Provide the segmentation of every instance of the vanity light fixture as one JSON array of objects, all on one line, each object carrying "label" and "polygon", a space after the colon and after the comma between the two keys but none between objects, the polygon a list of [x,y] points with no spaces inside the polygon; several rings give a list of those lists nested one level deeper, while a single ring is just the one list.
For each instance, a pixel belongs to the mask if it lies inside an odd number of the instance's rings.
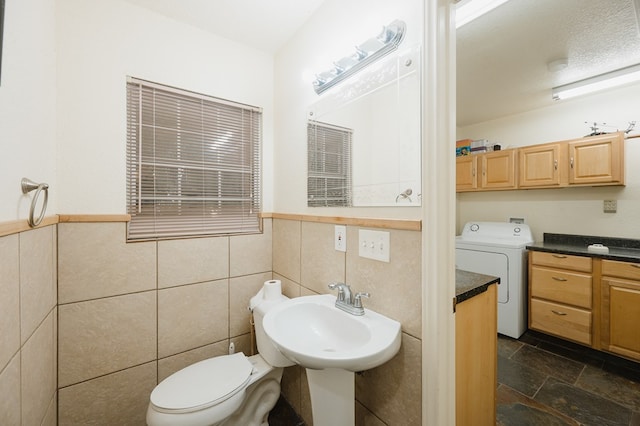
[{"label": "vanity light fixture", "polygon": [[468,23],[489,12],[499,6],[507,2],[509,0],[461,0],[456,5],[456,28],[459,28]]},{"label": "vanity light fixture", "polygon": [[557,100],[566,99],[606,89],[615,87],[629,83],[640,81],[640,64],[636,64],[625,68],[620,69],[576,82],[561,86],[552,89],[552,99]]},{"label": "vanity light fixture", "polygon": [[332,69],[317,74],[315,79],[312,84],[316,93],[320,94],[382,57],[395,50],[403,40],[406,30],[406,25],[404,21],[399,20],[395,20],[388,25],[383,27],[382,31],[375,37],[369,39],[357,46],[353,54],[342,58],[335,62]]}]

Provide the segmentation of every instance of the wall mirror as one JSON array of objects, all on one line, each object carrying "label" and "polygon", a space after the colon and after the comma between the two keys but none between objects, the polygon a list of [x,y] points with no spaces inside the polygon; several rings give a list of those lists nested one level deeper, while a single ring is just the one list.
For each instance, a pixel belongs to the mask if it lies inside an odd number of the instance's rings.
[{"label": "wall mirror", "polygon": [[[308,150],[309,160],[308,181],[308,206],[421,206],[421,99],[420,46],[415,46],[395,51],[327,91],[308,110]],[[350,153],[338,148],[342,144],[350,144]]]},{"label": "wall mirror", "polygon": [[[501,6],[457,29],[457,125],[459,129],[475,124],[554,105],[550,89],[629,66],[640,63],[640,42],[638,18],[640,3],[636,0],[509,0]],[[554,61],[567,59],[566,66],[553,66]],[[584,117],[584,120],[598,120],[598,117]],[[585,124],[585,136],[589,131],[589,125]],[[616,123],[626,127],[626,123]]]}]

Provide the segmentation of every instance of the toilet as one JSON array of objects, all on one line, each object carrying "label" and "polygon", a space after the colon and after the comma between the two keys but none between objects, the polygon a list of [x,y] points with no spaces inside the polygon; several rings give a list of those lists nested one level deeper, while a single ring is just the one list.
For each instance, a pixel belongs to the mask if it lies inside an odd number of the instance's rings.
[{"label": "toilet", "polygon": [[278,351],[266,335],[262,327],[264,316],[269,309],[287,299],[281,292],[281,285],[279,281],[273,280],[266,282],[258,294],[252,298],[249,307],[253,311],[258,354],[248,357],[241,353],[220,356],[200,361],[172,374],[155,387],[151,394],[146,419],[148,426],[209,426],[216,425],[268,426],[268,414],[275,405],[280,395],[280,383],[284,367],[295,365]]}]

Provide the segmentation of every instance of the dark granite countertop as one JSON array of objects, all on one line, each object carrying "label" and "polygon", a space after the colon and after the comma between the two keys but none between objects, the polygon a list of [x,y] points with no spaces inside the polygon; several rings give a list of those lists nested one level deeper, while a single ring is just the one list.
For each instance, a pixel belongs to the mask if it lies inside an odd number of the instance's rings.
[{"label": "dark granite countertop", "polygon": [[[591,236],[560,234],[544,233],[543,241],[530,244],[526,248],[533,251],[538,251],[567,254],[622,261],[629,262],[640,262],[640,240],[621,238]],[[604,254],[591,252],[587,251],[587,246],[592,244],[601,244],[609,247],[609,253]]]},{"label": "dark granite countertop", "polygon": [[494,284],[498,284],[500,280],[498,277],[491,276],[472,272],[456,269],[456,303],[460,303],[486,291],[489,285]]}]

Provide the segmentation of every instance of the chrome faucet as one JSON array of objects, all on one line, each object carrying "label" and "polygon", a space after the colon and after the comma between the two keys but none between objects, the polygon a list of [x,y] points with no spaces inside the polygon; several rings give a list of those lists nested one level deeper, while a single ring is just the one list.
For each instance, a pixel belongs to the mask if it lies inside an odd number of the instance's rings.
[{"label": "chrome faucet", "polygon": [[369,298],[371,294],[363,292],[358,292],[353,297],[350,286],[344,283],[332,283],[327,286],[332,290],[338,289],[338,293],[335,304],[335,307],[353,315],[364,315],[364,310],[361,299],[363,297]]}]

